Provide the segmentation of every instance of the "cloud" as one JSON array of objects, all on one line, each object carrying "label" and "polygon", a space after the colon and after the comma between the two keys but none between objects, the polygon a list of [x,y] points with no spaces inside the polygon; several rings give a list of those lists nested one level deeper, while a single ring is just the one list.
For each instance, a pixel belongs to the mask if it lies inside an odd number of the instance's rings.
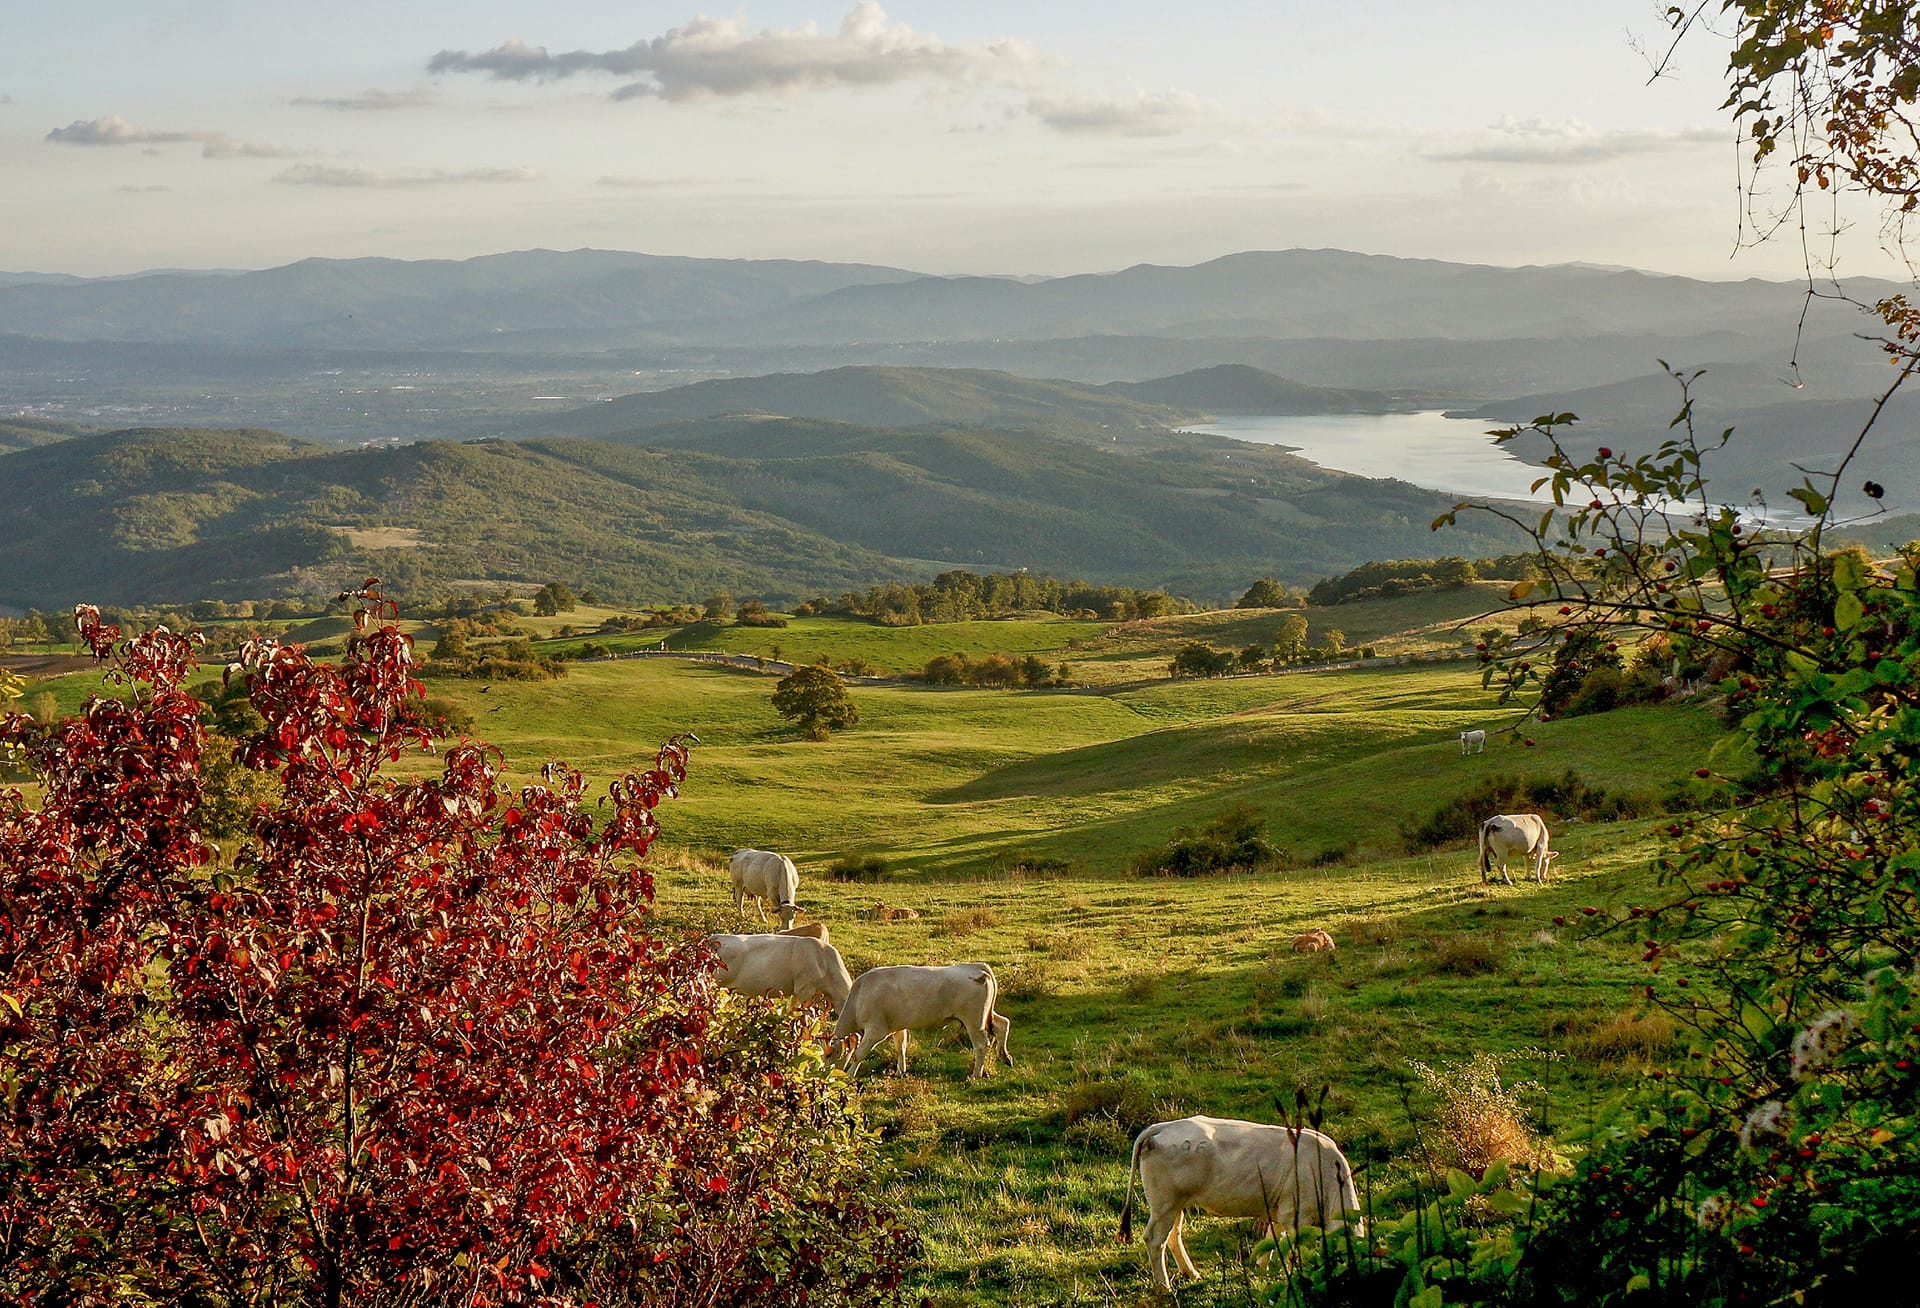
[{"label": "cloud", "polygon": [[1724,128],[1696,128],[1676,130],[1645,129],[1596,132],[1578,120],[1556,121],[1539,118],[1517,119],[1509,115],[1490,129],[1492,135],[1460,147],[1427,152],[1426,157],[1434,162],[1565,166],[1586,165],[1707,144],[1725,144],[1728,138]]},{"label": "cloud", "polygon": [[170,192],[173,188],[169,186],[156,184],[139,186],[131,185],[123,185],[115,188],[115,192],[121,194],[146,194]]},{"label": "cloud", "polygon": [[193,143],[201,145],[201,157],[211,159],[246,158],[297,158],[308,152],[291,148],[243,140],[220,132],[203,130],[165,131],[140,127],[116,114],[92,120],[77,120],[66,127],[49,130],[44,139],[51,143],[79,146],[115,146]]},{"label": "cloud", "polygon": [[530,168],[482,168],[459,171],[437,169],[394,171],[302,163],[276,174],[271,180],[277,183],[342,188],[412,188],[453,185],[533,182],[542,175]]},{"label": "cloud", "polygon": [[656,177],[631,175],[603,175],[596,180],[595,186],[611,188],[644,189],[664,189],[693,188],[717,185],[760,185],[764,179],[746,177],[722,178],[683,176]]},{"label": "cloud", "polygon": [[797,28],[750,30],[741,20],[698,16],[660,36],[618,50],[554,52],[516,39],[480,53],[444,49],[429,62],[430,73],[478,72],[499,80],[555,80],[589,72],[629,79],[613,91],[614,99],[656,98],[677,102],[758,94],[793,94],[843,88],[873,88],[915,82],[950,85],[979,82],[1017,84],[1030,81],[1041,61],[1029,45],[1010,39],[983,44],[953,44],[889,19],[878,0],[860,0],[831,34],[810,23]]},{"label": "cloud", "polygon": [[344,112],[382,112],[430,106],[436,102],[432,94],[424,90],[388,91],[369,89],[355,96],[337,97],[294,97],[287,102],[296,106],[321,108]]},{"label": "cloud", "polygon": [[1124,94],[1036,93],[1028,96],[1027,111],[1044,125],[1065,133],[1137,136],[1168,136],[1200,126],[1217,125],[1233,118],[1223,105],[1188,92],[1175,90],[1158,93],[1138,91]]}]

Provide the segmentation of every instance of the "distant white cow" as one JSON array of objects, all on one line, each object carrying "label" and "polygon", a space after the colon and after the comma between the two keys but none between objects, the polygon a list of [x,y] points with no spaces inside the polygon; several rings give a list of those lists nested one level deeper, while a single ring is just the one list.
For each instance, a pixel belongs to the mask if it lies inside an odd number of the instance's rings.
[{"label": "distant white cow", "polygon": [[721,962],[713,975],[720,985],[746,995],[785,994],[802,1003],[824,996],[837,1013],[846,1002],[853,981],[838,950],[826,942],[811,937],[776,934],[718,934],[707,939]]},{"label": "distant white cow", "polygon": [[1483,728],[1459,732],[1459,740],[1462,754],[1483,752],[1487,734]]},{"label": "distant white cow", "polygon": [[[1255,1219],[1262,1234],[1288,1233],[1307,1225],[1335,1231],[1360,1206],[1350,1166],[1333,1140],[1319,1132],[1200,1115],[1147,1126],[1134,1141],[1120,1229],[1122,1244],[1131,1240],[1134,1178],[1137,1171],[1150,1216],[1145,1239],[1154,1283],[1165,1291],[1172,1288],[1167,1263],[1169,1247],[1180,1270],[1192,1279],[1200,1277],[1182,1241],[1185,1210],[1195,1206],[1218,1216]],[[1364,1235],[1364,1221],[1355,1226]]]},{"label": "distant white cow", "polygon": [[771,902],[776,906],[781,929],[792,929],[797,913],[798,872],[792,861],[784,855],[756,849],[739,849],[730,858],[729,873],[737,912],[744,918],[748,899],[754,900],[762,923],[767,922],[766,903]]},{"label": "distant white cow", "polygon": [[897,1045],[897,1071],[906,1073],[909,1032],[937,1030],[952,1020],[962,1024],[974,1051],[968,1078],[990,1076],[995,1055],[1012,1066],[1008,1045],[1010,1021],[995,1011],[998,983],[990,966],[982,963],[961,963],[945,967],[893,966],[872,968],[856,979],[838,1018],[834,1039],[850,1043],[843,1065],[853,1076],[873,1048],[892,1035]]},{"label": "distant white cow", "polygon": [[1506,866],[1515,856],[1526,855],[1538,883],[1544,883],[1549,864],[1556,855],[1548,850],[1549,835],[1545,820],[1537,813],[1493,816],[1482,823],[1479,833],[1479,864],[1484,885],[1496,865],[1505,884],[1514,885]]}]

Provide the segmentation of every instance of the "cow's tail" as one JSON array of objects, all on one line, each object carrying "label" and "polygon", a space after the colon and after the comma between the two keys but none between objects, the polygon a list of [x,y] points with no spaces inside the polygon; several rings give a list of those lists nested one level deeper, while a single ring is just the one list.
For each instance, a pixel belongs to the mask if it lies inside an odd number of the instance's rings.
[{"label": "cow's tail", "polygon": [[1479,845],[1479,868],[1484,885],[1489,879],[1491,870],[1488,835],[1495,819],[1489,819],[1481,824],[1478,835]]},{"label": "cow's tail", "polygon": [[1141,1155],[1144,1149],[1150,1146],[1152,1127],[1141,1131],[1134,1141],[1130,1158],[1127,1192],[1121,1215],[1118,1237],[1119,1244],[1130,1244],[1132,1236],[1133,1197],[1135,1177],[1139,1169]]}]

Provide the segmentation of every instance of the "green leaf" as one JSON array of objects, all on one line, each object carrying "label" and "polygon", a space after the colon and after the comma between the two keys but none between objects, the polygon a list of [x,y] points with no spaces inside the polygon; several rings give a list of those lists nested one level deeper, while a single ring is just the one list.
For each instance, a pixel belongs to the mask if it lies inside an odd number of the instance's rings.
[{"label": "green leaf", "polygon": [[1843,592],[1856,592],[1868,585],[1871,579],[1868,567],[1858,555],[1851,553],[1840,553],[1833,556],[1833,578],[1836,588]]},{"label": "green leaf", "polygon": [[1509,1189],[1501,1188],[1493,1191],[1486,1196],[1487,1205],[1496,1214],[1509,1217],[1518,1216],[1526,1211],[1527,1201]]},{"label": "green leaf", "polygon": [[1506,1159],[1498,1159],[1487,1168],[1480,1185],[1480,1190],[1484,1193],[1490,1193],[1505,1186],[1509,1172],[1509,1165]]},{"label": "green leaf", "polygon": [[1789,496],[1802,504],[1811,516],[1820,517],[1824,515],[1828,502],[1824,496],[1810,487],[1793,488],[1788,491]]},{"label": "green leaf", "polygon": [[1442,1287],[1435,1285],[1427,1287],[1417,1294],[1412,1296],[1408,1300],[1408,1308],[1443,1308],[1443,1294]]},{"label": "green leaf", "polygon": [[1639,1273],[1630,1278],[1625,1285],[1625,1292],[1629,1294],[1648,1289],[1650,1285],[1650,1277],[1644,1273]]},{"label": "green leaf", "polygon": [[[1866,618],[1866,605],[1861,604],[1859,594],[1844,589],[1834,603],[1834,626],[1845,632],[1850,632]],[[1840,574],[1837,566],[1833,574]],[[1846,555],[1840,555],[1845,559]]]},{"label": "green leaf", "polygon": [[1445,1175],[1449,1192],[1452,1197],[1462,1199],[1472,1196],[1476,1193],[1476,1186],[1472,1178],[1464,1171],[1450,1168]]}]

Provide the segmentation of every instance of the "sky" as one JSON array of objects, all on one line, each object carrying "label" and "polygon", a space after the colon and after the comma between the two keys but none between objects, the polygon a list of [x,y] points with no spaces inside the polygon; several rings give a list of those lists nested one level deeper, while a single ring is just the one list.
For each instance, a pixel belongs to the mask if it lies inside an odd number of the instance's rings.
[{"label": "sky", "polygon": [[[1189,264],[1238,250],[1318,247],[1506,265],[1584,261],[1713,278],[1799,275],[1800,246],[1782,240],[1740,249],[1739,150],[1721,103],[1726,46],[1705,35],[1682,49],[1671,75],[1649,84],[1649,54],[1664,48],[1660,6],[1644,0],[1350,0],[1346,3],[1101,0],[760,0],[704,9],[698,0],[573,0],[562,6],[491,0],[90,0],[86,5],[10,5],[0,33],[0,269],[102,275],[163,267],[254,268],[314,257],[462,258],[509,249],[600,247],[708,257],[781,257],[881,263],[928,272],[1061,275],[1150,263]],[[1885,273],[1869,240],[1842,272]]]}]

